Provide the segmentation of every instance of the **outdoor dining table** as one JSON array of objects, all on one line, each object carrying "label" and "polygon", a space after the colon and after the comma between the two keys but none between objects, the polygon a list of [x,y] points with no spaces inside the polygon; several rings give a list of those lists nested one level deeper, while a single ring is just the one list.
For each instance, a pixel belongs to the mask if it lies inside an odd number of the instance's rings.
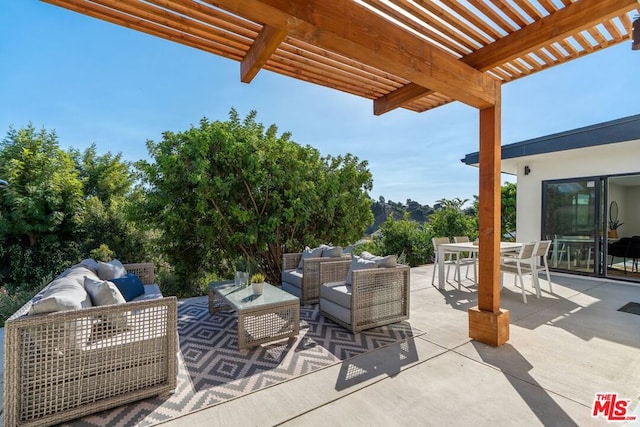
[{"label": "outdoor dining table", "polygon": [[[465,242],[461,243],[451,243],[438,245],[438,283],[439,289],[444,289],[445,285],[445,253],[454,253],[458,254],[465,252],[478,253],[479,249],[478,245],[471,242]],[[514,252],[520,249],[523,243],[509,242],[500,242],[500,254],[511,252]]]}]

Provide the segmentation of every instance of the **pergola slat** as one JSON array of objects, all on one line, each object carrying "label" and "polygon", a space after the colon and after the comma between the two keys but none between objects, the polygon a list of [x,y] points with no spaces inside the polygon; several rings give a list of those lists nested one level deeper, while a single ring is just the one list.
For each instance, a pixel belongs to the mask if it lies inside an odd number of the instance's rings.
[{"label": "pergola slat", "polygon": [[454,44],[448,39],[443,36],[439,33],[430,29],[423,25],[419,24],[414,20],[409,19],[397,10],[389,6],[381,0],[363,0],[363,2],[374,7],[389,16],[392,17],[420,34],[424,35],[429,40],[449,50],[459,56],[461,56],[469,52],[472,48],[463,48],[458,44]]},{"label": "pergola slat", "polygon": [[[596,1],[592,0],[564,1],[559,9],[551,2],[537,2],[541,9],[534,5],[533,0],[514,0],[510,2],[495,0],[475,0],[472,7],[454,0],[424,1],[393,0],[394,7],[384,0],[362,0],[373,10],[387,15],[457,56],[470,52],[462,60],[506,82],[517,79],[533,71],[539,71],[626,40],[630,37],[630,14],[637,10],[635,1],[623,0],[617,1],[617,12],[609,13],[601,20],[602,4],[611,4],[612,0]],[[220,8],[219,2],[208,0],[196,1],[190,0],[44,0],[82,13],[242,62],[265,23],[231,13]],[[352,73],[362,91],[354,94],[370,99],[372,94],[385,89],[392,92],[411,82],[407,75],[401,76],[391,70],[372,67],[367,62],[307,43],[319,57],[324,56],[326,60],[316,58],[309,64],[308,50],[298,58],[285,55],[288,67],[311,67],[316,66],[325,70],[335,67],[342,73]],[[494,63],[489,63],[490,53],[497,50],[500,43],[516,50],[513,42],[516,36],[503,35],[511,30],[519,39],[527,39],[526,29],[545,19],[550,20],[568,9],[575,12],[580,7],[593,10],[594,21],[578,30],[567,27],[567,33],[556,40],[547,39],[530,49],[522,49],[508,56],[503,53]],[[290,36],[272,54],[287,46],[304,43],[304,39]],[[434,93],[432,88],[423,86],[425,98]],[[619,19],[627,31],[623,32],[612,21]],[[515,60],[522,61],[530,66],[513,66]],[[370,79],[371,88],[367,89],[361,79]],[[499,65],[510,62],[508,74]],[[326,86],[328,82],[322,79],[315,83]],[[535,20],[532,24],[521,27],[531,19]],[[400,95],[387,98],[403,99]],[[531,58],[534,54],[542,63]]]}]

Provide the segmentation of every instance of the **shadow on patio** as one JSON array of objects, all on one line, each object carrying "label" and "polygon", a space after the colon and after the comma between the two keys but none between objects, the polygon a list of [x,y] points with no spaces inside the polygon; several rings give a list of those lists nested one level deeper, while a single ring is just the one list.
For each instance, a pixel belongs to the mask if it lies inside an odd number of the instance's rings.
[{"label": "shadow on patio", "polygon": [[553,294],[543,281],[543,298],[530,297],[529,304],[522,304],[520,290],[506,280],[501,304],[511,312],[510,341],[504,347],[492,348],[468,339],[467,308],[475,304],[475,289],[448,285],[443,292],[431,286],[431,265],[411,269],[411,318],[386,330],[373,330],[354,335],[320,316],[316,306],[301,306],[301,331],[298,337],[243,351],[237,350],[233,318],[208,315],[206,297],[180,301],[179,315],[181,356],[180,379],[176,393],[167,399],[149,399],[69,423],[76,426],[219,425],[290,425],[343,424],[368,426],[405,424],[502,425],[606,425],[605,420],[591,417],[594,395],[603,392],[615,392],[639,411],[637,380],[640,376],[640,316],[616,311],[626,302],[640,299],[640,287],[620,283],[588,280],[570,276],[553,276]]}]

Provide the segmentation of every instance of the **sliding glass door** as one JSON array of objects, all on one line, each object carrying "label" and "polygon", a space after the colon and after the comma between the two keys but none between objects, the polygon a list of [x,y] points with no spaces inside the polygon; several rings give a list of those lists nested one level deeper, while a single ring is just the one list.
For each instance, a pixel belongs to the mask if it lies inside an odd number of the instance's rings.
[{"label": "sliding glass door", "polygon": [[542,239],[553,241],[549,255],[550,266],[554,269],[588,273],[596,273],[599,268],[600,251],[597,242],[600,234],[601,202],[603,185],[601,178],[588,178],[583,179],[543,182],[543,202]]},{"label": "sliding glass door", "polygon": [[607,277],[632,281],[640,281],[639,265],[640,261],[640,174],[634,175],[624,175],[608,177],[608,201],[607,205],[608,211],[607,252],[605,271]]},{"label": "sliding glass door", "polygon": [[628,175],[606,176],[549,181],[542,182],[542,239],[552,241],[549,257],[550,267],[555,270],[635,281],[640,281],[640,174]]}]

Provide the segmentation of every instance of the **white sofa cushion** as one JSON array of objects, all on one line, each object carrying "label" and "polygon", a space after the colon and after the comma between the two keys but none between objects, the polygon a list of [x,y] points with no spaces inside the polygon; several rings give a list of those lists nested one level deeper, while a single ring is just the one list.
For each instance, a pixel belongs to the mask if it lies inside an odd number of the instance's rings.
[{"label": "white sofa cushion", "polygon": [[74,310],[92,306],[90,298],[84,287],[74,277],[65,276],[56,279],[46,288],[34,298],[29,314],[38,314],[69,310]]},{"label": "white sofa cushion", "polygon": [[149,284],[144,286],[144,293],[134,298],[130,302],[150,300],[162,298],[163,296],[159,287],[157,284]]},{"label": "white sofa cushion", "polygon": [[281,276],[281,283],[288,283],[297,287],[300,288],[302,287],[303,275],[303,271],[298,269],[294,270],[286,270],[282,271]]},{"label": "white sofa cushion", "polygon": [[320,303],[321,311],[330,315],[338,319],[347,324],[351,324],[351,310],[324,298],[320,298]]},{"label": "white sofa cushion", "polygon": [[302,299],[302,288],[300,287],[295,286],[286,282],[283,282],[281,288],[282,290],[299,298]]},{"label": "white sofa cushion", "polygon": [[334,282],[332,283],[327,283],[323,284],[320,288],[320,297],[331,301],[334,303],[346,308],[351,308],[351,301],[352,287],[344,282]]}]

